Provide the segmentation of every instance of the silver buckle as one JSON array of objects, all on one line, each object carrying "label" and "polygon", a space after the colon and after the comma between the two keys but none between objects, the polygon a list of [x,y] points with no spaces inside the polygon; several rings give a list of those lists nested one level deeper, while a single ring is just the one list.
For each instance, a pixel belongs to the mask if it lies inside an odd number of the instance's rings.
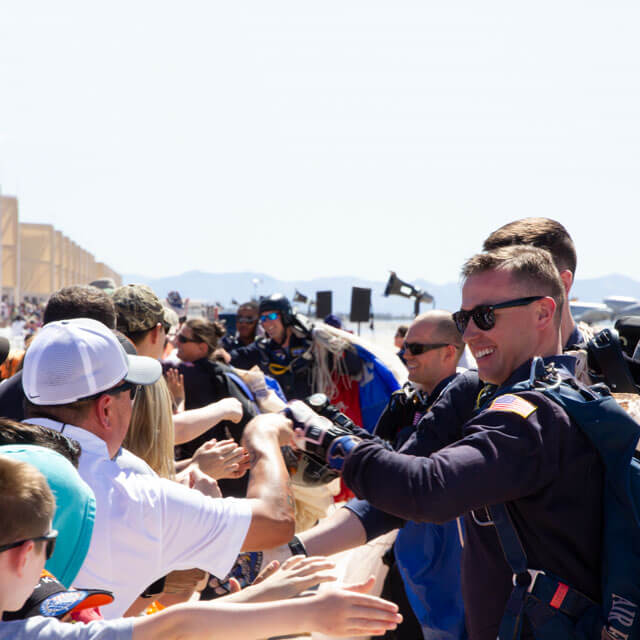
[{"label": "silver buckle", "polygon": [[[531,593],[535,585],[538,575],[545,575],[545,571],[539,570],[527,569],[527,571],[531,577],[531,581],[527,588],[527,592]],[[517,584],[517,574],[514,573],[512,576],[512,582],[515,587]]]}]

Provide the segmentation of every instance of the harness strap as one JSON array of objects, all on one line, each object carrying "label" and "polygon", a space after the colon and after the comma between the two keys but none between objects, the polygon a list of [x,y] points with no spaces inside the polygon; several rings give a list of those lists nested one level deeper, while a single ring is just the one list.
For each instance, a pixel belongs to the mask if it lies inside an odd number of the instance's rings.
[{"label": "harness strap", "polygon": [[543,572],[538,573],[534,572],[533,582],[530,588],[530,593],[532,597],[547,604],[551,607],[575,619],[580,618],[591,606],[598,606],[592,600],[577,590],[570,587],[566,584]]},{"label": "harness strap", "polygon": [[527,594],[528,588],[531,583],[531,576],[527,569],[528,562],[527,557],[518,535],[505,504],[499,504],[488,507],[493,522],[506,559],[514,575],[514,587],[507,603],[499,629],[498,640],[518,640],[521,633],[525,599]]},{"label": "harness strap", "polygon": [[[520,636],[526,601],[533,598],[574,619],[581,617],[590,607],[597,606],[593,601],[583,594],[545,572],[527,569],[527,557],[506,505],[499,504],[488,507],[505,557],[512,570],[514,587],[505,608],[499,631],[499,640],[518,640]],[[549,619],[548,609],[536,611],[536,607],[528,607],[527,618],[534,628],[545,622]]]}]

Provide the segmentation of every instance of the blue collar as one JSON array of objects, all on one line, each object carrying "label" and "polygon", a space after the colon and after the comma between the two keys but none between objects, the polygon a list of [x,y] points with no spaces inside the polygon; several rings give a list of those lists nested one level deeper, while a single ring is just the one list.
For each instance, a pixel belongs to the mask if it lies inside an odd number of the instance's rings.
[{"label": "blue collar", "polygon": [[584,347],[585,343],[585,340],[577,325],[576,325],[570,335],[564,346],[564,351],[568,350],[573,349]]},{"label": "blue collar", "polygon": [[[546,364],[554,364],[556,368],[572,376],[574,375],[575,371],[576,359],[572,356],[560,354],[544,357],[542,361]],[[524,380],[528,380],[530,373],[532,358],[515,370],[503,384],[499,385],[496,391],[498,391],[502,388],[512,386],[517,383]]]}]

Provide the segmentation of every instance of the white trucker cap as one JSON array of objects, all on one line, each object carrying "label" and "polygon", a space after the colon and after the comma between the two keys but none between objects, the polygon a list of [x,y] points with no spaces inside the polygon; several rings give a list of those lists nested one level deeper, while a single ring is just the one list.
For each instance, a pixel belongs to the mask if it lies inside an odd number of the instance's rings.
[{"label": "white trucker cap", "polygon": [[158,380],[162,373],[161,364],[151,357],[127,355],[114,333],[99,321],[87,317],[47,323],[36,335],[25,354],[22,381],[24,392],[30,402],[37,405],[64,405],[111,389],[123,380],[133,384],[148,385]]}]

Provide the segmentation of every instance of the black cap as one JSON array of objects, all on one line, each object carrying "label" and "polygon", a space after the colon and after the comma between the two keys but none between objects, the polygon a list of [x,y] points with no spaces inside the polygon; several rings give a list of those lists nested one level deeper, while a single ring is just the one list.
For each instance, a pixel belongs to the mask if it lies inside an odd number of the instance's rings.
[{"label": "black cap", "polygon": [[35,616],[41,616],[61,618],[68,613],[74,613],[82,610],[109,604],[114,600],[113,593],[109,591],[96,589],[86,589],[68,590],[51,574],[44,569],[40,579],[31,595],[20,610],[12,612],[5,612],[2,619],[5,621],[22,619]]}]

